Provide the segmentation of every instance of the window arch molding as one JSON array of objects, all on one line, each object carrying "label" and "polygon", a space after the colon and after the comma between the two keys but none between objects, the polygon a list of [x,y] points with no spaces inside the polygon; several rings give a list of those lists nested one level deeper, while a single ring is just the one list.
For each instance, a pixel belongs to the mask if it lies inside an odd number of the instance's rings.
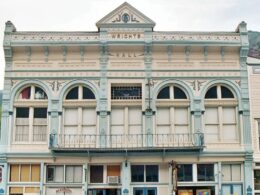
[{"label": "window arch molding", "polygon": [[170,85],[174,85],[184,91],[187,96],[187,99],[192,103],[193,98],[194,100],[194,95],[192,91],[192,90],[188,84],[182,81],[178,80],[169,79],[158,83],[159,84],[156,84],[152,92],[152,102],[154,106],[157,99],[157,96],[162,89]]},{"label": "window arch molding", "polygon": [[51,103],[52,95],[50,87],[43,82],[39,80],[27,80],[20,82],[12,87],[10,97],[10,111],[12,111],[15,100],[17,98],[18,94],[24,87],[32,85],[35,85],[43,89],[46,94],[48,98],[48,108],[52,107],[51,106]]},{"label": "window arch molding", "polygon": [[[98,88],[96,85],[88,81],[84,80],[75,80],[71,81],[63,86],[60,93],[59,100],[60,98],[59,105],[59,109],[61,112],[63,104],[63,100],[64,100],[66,95],[72,88],[77,86],[79,85],[83,85],[83,86],[88,88],[94,93],[96,102],[97,102],[97,105],[99,105],[99,101]],[[99,110],[99,108],[96,109]]]},{"label": "window arch molding", "polygon": [[208,90],[212,87],[217,85],[221,85],[228,88],[234,95],[234,98],[237,99],[238,103],[238,106],[239,110],[243,110],[242,105],[241,99],[240,90],[239,86],[234,82],[233,82],[226,80],[213,80],[209,82],[202,88],[200,96],[201,101],[202,99],[203,110],[205,110],[204,104],[205,96]]}]

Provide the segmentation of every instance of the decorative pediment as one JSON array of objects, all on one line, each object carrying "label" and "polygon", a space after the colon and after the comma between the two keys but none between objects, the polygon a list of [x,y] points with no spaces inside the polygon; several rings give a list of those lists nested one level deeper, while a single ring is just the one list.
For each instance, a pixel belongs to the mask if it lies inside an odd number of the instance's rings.
[{"label": "decorative pediment", "polygon": [[155,22],[151,20],[151,19],[147,17],[135,8],[126,2],[120,6],[101,19],[101,20],[96,23],[97,27],[100,28],[109,28],[115,26],[119,26],[124,27],[122,26],[128,27],[131,25],[133,25],[141,27],[148,27],[152,28],[155,26]]}]

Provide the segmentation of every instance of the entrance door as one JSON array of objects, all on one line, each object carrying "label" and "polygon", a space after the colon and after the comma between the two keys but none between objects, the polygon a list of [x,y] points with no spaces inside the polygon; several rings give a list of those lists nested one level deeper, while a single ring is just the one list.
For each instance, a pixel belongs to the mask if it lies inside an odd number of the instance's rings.
[{"label": "entrance door", "polygon": [[157,191],[156,188],[134,188],[134,195],[157,195]]},{"label": "entrance door", "polygon": [[88,191],[88,195],[121,195],[121,189],[89,189]]}]

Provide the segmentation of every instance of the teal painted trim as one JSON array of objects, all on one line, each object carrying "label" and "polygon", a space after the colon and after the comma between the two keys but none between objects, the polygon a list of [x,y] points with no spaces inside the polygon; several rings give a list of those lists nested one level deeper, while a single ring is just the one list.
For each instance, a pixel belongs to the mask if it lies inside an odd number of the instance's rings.
[{"label": "teal painted trim", "polygon": [[45,181],[44,175],[44,171],[45,173],[44,168],[44,162],[41,162],[40,167],[41,172],[40,173],[40,195],[44,195],[44,190],[43,192],[44,188],[44,179]]},{"label": "teal painted trim", "polygon": [[[230,89],[232,91],[239,103],[239,110],[243,109],[242,108],[241,92],[240,88],[237,83],[236,83],[233,81],[227,80],[226,76],[225,79],[217,79],[208,81],[203,87],[201,91],[200,98],[202,101],[202,105],[204,105],[204,99],[205,95],[208,90],[209,89],[213,86],[218,84],[223,85]],[[204,107],[203,109],[205,109]]]},{"label": "teal painted trim", "polygon": [[[59,111],[62,111],[62,103],[65,97],[65,94],[72,88],[78,85],[83,85],[87,87],[94,93],[97,103],[97,108],[98,108],[99,102],[99,87],[95,84],[87,80],[83,79],[75,79],[71,81],[70,81],[64,85],[62,87],[60,91],[59,97]],[[98,110],[100,109],[96,109]]]},{"label": "teal painted trim", "polygon": [[8,194],[6,193],[7,191],[5,190],[7,190],[8,174],[7,175],[8,171],[8,166],[6,162],[3,163],[2,161],[0,164],[2,171],[2,182],[0,182],[0,189],[4,190],[4,193],[2,194],[1,192],[1,195]]},{"label": "teal painted trim", "polygon": [[17,95],[18,92],[24,87],[28,85],[36,85],[40,87],[44,90],[48,97],[48,110],[51,106],[51,100],[53,96],[50,86],[49,86],[44,82],[40,80],[33,78],[28,80],[28,76],[26,79],[26,80],[20,82],[16,84],[12,87],[10,91],[11,91],[10,98],[10,111],[13,111],[13,104]]},{"label": "teal painted trim", "polygon": [[53,46],[86,46],[95,46],[100,44],[100,41],[87,41],[71,42],[65,41],[61,42],[51,41],[12,41],[10,45],[11,45],[11,47],[31,46],[39,47],[46,46],[50,47]]},{"label": "teal painted trim", "polygon": [[[231,70],[213,69],[208,70],[196,69],[173,69],[169,69],[159,70],[151,69],[152,72],[217,72],[215,71],[222,72],[240,72],[240,70]],[[21,72],[80,72],[84,71],[93,72],[100,72],[100,69],[79,69],[75,69],[71,70],[61,70],[63,71],[57,70],[11,70],[5,71],[6,73]],[[113,70],[109,69],[105,71],[109,72],[122,72],[120,71],[127,72],[143,72],[145,68],[143,69],[130,69],[132,70],[120,69]],[[91,77],[90,75],[89,77]],[[44,78],[46,78],[45,76]],[[100,78],[99,76],[98,78]]]}]

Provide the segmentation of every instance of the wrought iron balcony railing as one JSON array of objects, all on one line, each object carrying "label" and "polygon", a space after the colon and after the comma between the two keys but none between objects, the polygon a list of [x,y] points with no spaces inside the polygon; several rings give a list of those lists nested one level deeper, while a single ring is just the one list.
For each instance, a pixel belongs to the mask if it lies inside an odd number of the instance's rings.
[{"label": "wrought iron balcony railing", "polygon": [[126,134],[101,135],[79,134],[50,134],[50,148],[53,149],[134,149],[159,148],[193,148],[195,147],[200,148],[204,146],[204,138],[202,133],[196,133],[192,134]]}]

